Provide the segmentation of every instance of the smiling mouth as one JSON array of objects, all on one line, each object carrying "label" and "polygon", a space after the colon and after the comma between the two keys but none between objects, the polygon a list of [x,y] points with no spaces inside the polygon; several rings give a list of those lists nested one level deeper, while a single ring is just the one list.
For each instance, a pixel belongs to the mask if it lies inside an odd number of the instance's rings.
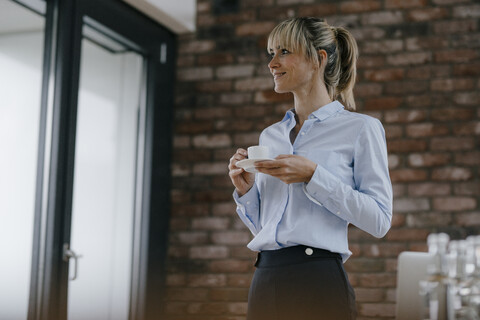
[{"label": "smiling mouth", "polygon": [[281,73],[275,73],[274,76],[274,80],[275,80],[281,77],[287,73],[285,72]]}]

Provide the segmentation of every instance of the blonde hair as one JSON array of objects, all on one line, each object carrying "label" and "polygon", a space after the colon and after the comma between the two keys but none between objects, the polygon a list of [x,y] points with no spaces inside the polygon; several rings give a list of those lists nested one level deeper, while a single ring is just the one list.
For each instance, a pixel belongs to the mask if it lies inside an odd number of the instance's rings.
[{"label": "blonde hair", "polygon": [[336,27],[328,25],[327,22],[322,19],[310,17],[304,17],[300,18],[292,18],[284,21],[277,25],[272,31],[269,36],[267,46],[267,50],[272,50],[279,47],[284,48],[293,52],[298,52],[303,54],[314,63],[320,65],[320,57],[317,50],[325,50],[327,54],[327,60],[324,75],[324,82],[328,91],[331,100],[335,100],[339,97],[348,108],[355,109],[355,103],[353,93],[353,89],[356,79],[356,64],[358,57],[358,49],[356,41],[349,31],[342,27]]}]

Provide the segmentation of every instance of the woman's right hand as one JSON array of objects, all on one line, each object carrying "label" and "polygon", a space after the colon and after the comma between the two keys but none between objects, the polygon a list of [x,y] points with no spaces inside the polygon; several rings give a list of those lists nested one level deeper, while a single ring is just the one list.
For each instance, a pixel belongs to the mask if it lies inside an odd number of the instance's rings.
[{"label": "woman's right hand", "polygon": [[232,182],[236,189],[239,196],[242,196],[250,190],[253,185],[255,181],[255,174],[247,172],[242,168],[237,167],[236,163],[247,158],[247,152],[245,149],[239,148],[236,152],[230,159],[229,166],[228,165],[229,171],[229,175]]}]

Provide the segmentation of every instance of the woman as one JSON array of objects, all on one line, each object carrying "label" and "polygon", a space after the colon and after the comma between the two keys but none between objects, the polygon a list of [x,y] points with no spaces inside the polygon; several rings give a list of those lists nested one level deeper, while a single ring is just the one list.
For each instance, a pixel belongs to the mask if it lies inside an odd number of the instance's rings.
[{"label": "woman", "polygon": [[252,174],[236,166],[237,162],[247,158],[247,151],[239,148],[230,160],[229,175],[235,188],[234,196],[239,216],[255,236],[248,246],[251,250],[259,251],[256,267],[249,294],[247,320],[293,319],[354,319],[356,314],[354,294],[342,265],[351,254],[348,248],[347,230],[350,223],[376,237],[383,237],[390,228],[392,213],[392,189],[388,171],[386,145],[383,127],[379,121],[371,117],[346,110],[338,98],[349,108],[354,109],[353,89],[356,76],[357,45],[351,34],[344,28],[330,26],[319,18],[292,18],[281,23],[270,33],[267,49],[272,58],[268,66],[274,78],[276,93],[292,92],[294,99],[294,108],[288,111],[283,120],[268,127],[260,135],[260,145],[268,146],[275,160],[254,163],[259,175]]}]

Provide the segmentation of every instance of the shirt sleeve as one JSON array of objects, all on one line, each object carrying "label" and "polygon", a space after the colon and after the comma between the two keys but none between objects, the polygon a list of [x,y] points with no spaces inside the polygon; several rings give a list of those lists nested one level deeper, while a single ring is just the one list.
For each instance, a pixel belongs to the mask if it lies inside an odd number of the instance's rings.
[{"label": "shirt sleeve", "polygon": [[237,205],[236,211],[240,218],[243,222],[255,236],[261,229],[259,224],[260,208],[260,204],[259,193],[256,182],[254,183],[251,189],[247,193],[240,197],[235,189],[233,197]]},{"label": "shirt sleeve", "polygon": [[373,119],[367,119],[357,138],[354,147],[353,172],[355,185],[353,188],[320,165],[318,165],[310,181],[305,185],[304,190],[308,198],[318,204],[323,206],[331,212],[341,218],[378,238],[383,237],[390,228],[392,216],[392,203],[393,199],[391,183],[388,170],[388,161],[385,134],[380,121]]}]

